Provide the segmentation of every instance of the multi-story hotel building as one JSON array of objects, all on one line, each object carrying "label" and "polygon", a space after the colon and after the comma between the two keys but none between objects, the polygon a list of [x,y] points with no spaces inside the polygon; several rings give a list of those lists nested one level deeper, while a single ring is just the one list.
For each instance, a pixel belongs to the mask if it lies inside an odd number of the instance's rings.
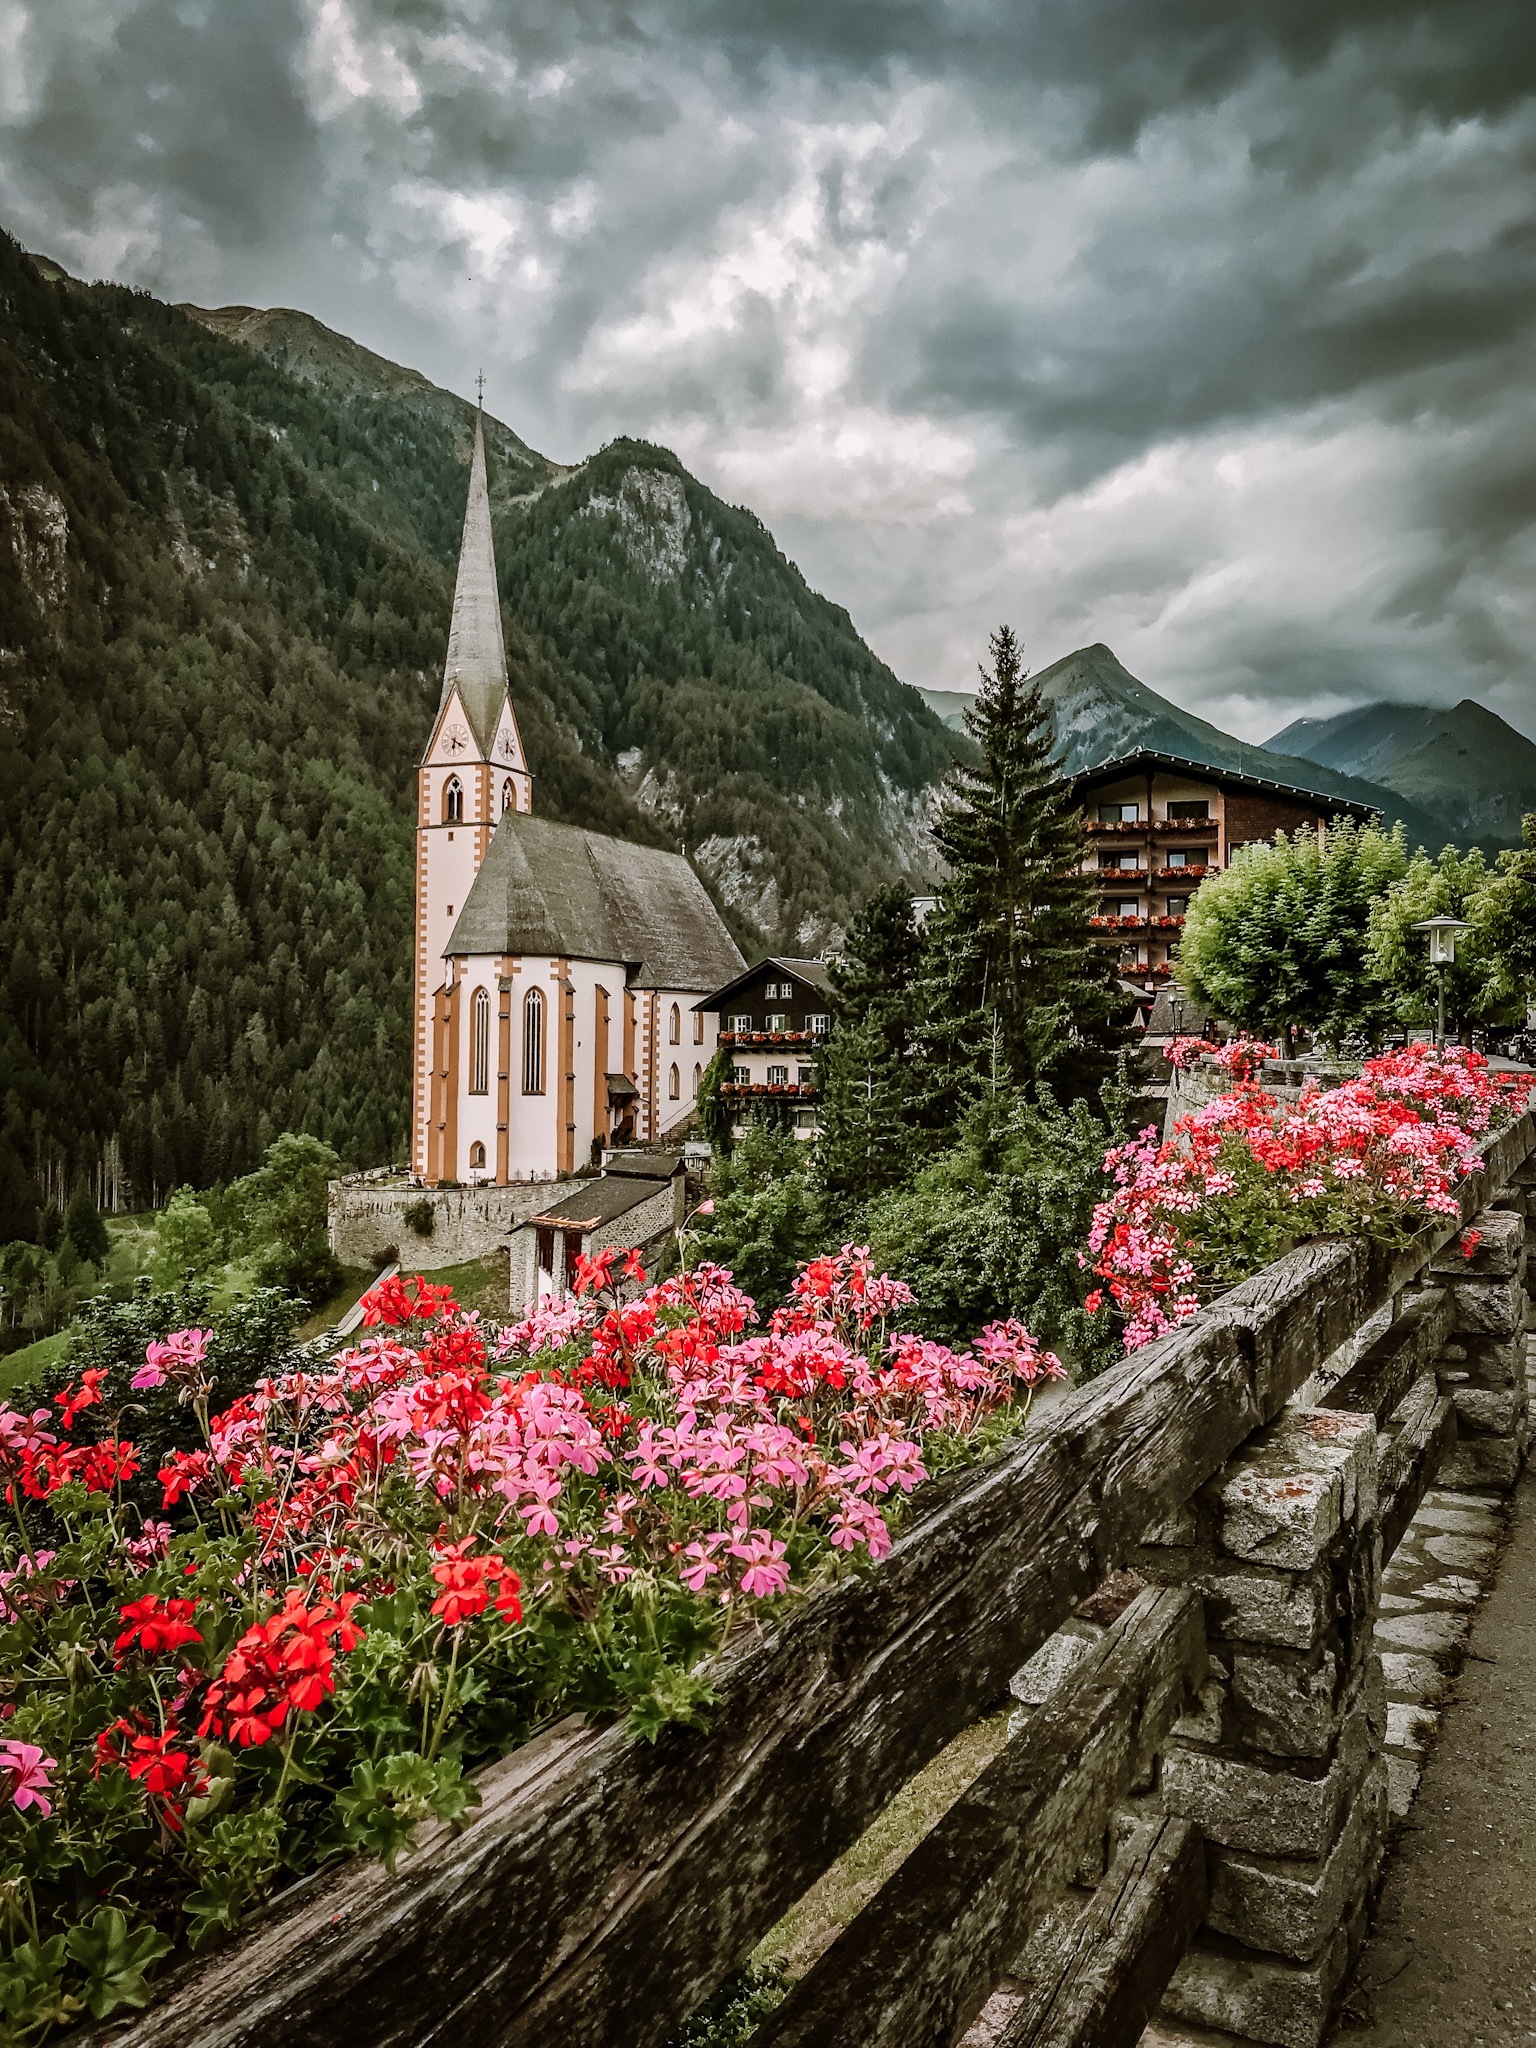
[{"label": "multi-story hotel building", "polygon": [[1099,882],[1099,909],[1093,927],[1114,948],[1125,979],[1149,984],[1168,979],[1189,902],[1204,879],[1226,867],[1241,845],[1273,839],[1277,833],[1325,832],[1330,820],[1343,816],[1364,823],[1377,815],[1369,806],[1333,795],[1226,770],[1141,748],[1072,776],[1073,790],[1084,811],[1088,849],[1084,864]]}]

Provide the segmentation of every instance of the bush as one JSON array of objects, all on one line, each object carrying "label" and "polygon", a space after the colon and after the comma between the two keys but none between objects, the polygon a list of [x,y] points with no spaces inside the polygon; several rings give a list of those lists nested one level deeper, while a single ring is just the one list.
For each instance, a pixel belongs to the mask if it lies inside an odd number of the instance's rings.
[{"label": "bush", "polygon": [[809,1147],[767,1117],[752,1120],[728,1157],[714,1160],[707,1181],[713,1213],[699,1217],[690,1237],[698,1257],[728,1267],[744,1290],[760,1301],[771,1305],[784,1298],[798,1266],[834,1236],[820,1193],[809,1175]]},{"label": "bush", "polygon": [[429,1199],[424,1197],[404,1207],[403,1219],[408,1228],[418,1237],[425,1240],[432,1237],[435,1225],[436,1205]]},{"label": "bush", "polygon": [[915,1326],[944,1341],[997,1317],[1020,1317],[1088,1374],[1100,1369],[1116,1354],[1102,1322],[1084,1311],[1086,1283],[1078,1258],[1104,1184],[1103,1153],[1123,1121],[1126,1090],[1116,1082],[1098,1115],[1081,1101],[1064,1111],[1043,1088],[1035,1105],[1015,1093],[984,1098],[966,1119],[959,1144],[919,1171],[906,1186],[875,1199],[854,1228],[878,1265],[903,1272],[916,1297]]},{"label": "bush", "polygon": [[145,1361],[147,1346],[171,1329],[193,1326],[209,1330],[205,1368],[219,1406],[250,1392],[259,1378],[292,1370],[299,1358],[293,1339],[300,1304],[280,1289],[259,1289],[213,1313],[207,1286],[193,1281],[169,1290],[155,1290],[146,1279],[123,1303],[97,1297],[82,1304],[62,1357],[38,1380],[34,1403],[56,1404],[59,1393],[89,1370],[103,1373],[98,1402],[82,1412],[73,1429],[77,1442],[97,1442],[121,1429],[139,1445],[141,1473],[127,1489],[146,1511],[159,1506],[159,1489],[154,1475],[174,1450],[195,1450],[202,1442],[201,1425],[191,1406],[177,1400],[174,1392],[151,1395],[133,1390],[130,1383]]},{"label": "bush", "polygon": [[261,1283],[288,1289],[313,1307],[335,1288],[342,1271],[330,1248],[328,1230],[328,1182],[340,1172],[340,1159],[331,1147],[310,1136],[286,1133],[268,1147],[262,1168],[231,1186],[227,1199],[235,1248],[253,1257],[256,1276]]},{"label": "bush", "polygon": [[189,1279],[199,1279],[222,1263],[222,1251],[214,1222],[208,1208],[189,1186],[175,1190],[158,1220],[156,1251],[151,1270],[155,1280],[162,1289],[172,1289]]}]

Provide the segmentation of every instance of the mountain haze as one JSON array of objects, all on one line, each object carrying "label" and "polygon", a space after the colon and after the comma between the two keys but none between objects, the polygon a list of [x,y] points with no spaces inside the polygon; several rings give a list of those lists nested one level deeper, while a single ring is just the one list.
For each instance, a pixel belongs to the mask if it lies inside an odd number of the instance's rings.
[{"label": "mountain haze", "polygon": [[1474,699],[1464,699],[1453,707],[1425,707],[1386,702],[1365,705],[1327,720],[1296,720],[1266,744],[1346,773],[1367,776],[1420,805],[1440,821],[1446,836],[1465,844],[1516,845],[1520,840],[1522,814],[1536,809],[1536,745]]}]

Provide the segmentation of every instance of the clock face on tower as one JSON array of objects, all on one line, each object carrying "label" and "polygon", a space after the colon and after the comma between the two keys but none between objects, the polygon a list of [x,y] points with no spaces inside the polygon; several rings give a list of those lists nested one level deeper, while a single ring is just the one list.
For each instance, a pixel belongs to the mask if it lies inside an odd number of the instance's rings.
[{"label": "clock face on tower", "polygon": [[463,725],[456,723],[447,728],[444,737],[445,748],[451,754],[463,753],[468,744],[468,733]]},{"label": "clock face on tower", "polygon": [[516,759],[516,746],[511,734],[504,731],[500,738],[497,751],[504,760],[511,761]]}]

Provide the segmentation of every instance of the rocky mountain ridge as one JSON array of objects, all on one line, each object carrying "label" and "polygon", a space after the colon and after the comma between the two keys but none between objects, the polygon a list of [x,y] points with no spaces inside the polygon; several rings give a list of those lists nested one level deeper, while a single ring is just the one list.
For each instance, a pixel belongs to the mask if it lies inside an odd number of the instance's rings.
[{"label": "rocky mountain ridge", "polygon": [[1522,815],[1536,810],[1536,744],[1476,700],[1464,699],[1449,708],[1377,701],[1325,720],[1296,720],[1265,744],[1343,773],[1367,776],[1426,809],[1444,825],[1447,836],[1463,844],[1510,845],[1519,843]]}]

